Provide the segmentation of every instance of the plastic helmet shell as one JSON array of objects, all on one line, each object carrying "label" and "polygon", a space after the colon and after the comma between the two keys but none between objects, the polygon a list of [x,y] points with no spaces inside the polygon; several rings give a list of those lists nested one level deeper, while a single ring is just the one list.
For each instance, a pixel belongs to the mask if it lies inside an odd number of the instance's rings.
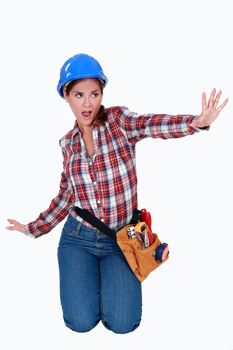
[{"label": "plastic helmet shell", "polygon": [[60,71],[60,78],[57,86],[57,90],[60,96],[64,98],[63,93],[63,86],[69,82],[76,80],[90,78],[94,78],[101,79],[106,87],[108,80],[104,73],[102,68],[98,61],[93,57],[87,54],[80,53],[80,54],[75,55],[67,60],[62,67]]}]

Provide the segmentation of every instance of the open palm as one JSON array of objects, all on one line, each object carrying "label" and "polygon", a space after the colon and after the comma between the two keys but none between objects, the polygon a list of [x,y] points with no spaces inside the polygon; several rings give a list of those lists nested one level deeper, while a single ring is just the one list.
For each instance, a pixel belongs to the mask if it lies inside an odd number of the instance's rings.
[{"label": "open palm", "polygon": [[205,127],[211,125],[216,119],[219,115],[223,108],[224,108],[228,101],[228,99],[225,99],[222,104],[218,106],[219,102],[222,93],[221,89],[216,96],[216,89],[213,89],[211,93],[210,97],[207,104],[206,94],[204,91],[202,94],[202,112],[200,116],[196,119],[195,119],[191,125],[195,126],[196,127]]}]

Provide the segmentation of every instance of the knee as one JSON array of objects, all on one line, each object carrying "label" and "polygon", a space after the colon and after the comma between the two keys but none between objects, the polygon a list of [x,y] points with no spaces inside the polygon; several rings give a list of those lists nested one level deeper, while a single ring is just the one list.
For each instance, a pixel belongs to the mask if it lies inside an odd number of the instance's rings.
[{"label": "knee", "polygon": [[138,328],[140,324],[140,320],[135,323],[116,322],[108,322],[104,320],[102,322],[105,327],[106,328],[117,334],[126,334],[132,332]]},{"label": "knee", "polygon": [[99,320],[95,320],[82,319],[84,320],[78,319],[74,319],[76,318],[70,319],[68,320],[64,318],[64,320],[66,327],[67,327],[73,331],[80,333],[85,333],[90,331],[98,324]]}]

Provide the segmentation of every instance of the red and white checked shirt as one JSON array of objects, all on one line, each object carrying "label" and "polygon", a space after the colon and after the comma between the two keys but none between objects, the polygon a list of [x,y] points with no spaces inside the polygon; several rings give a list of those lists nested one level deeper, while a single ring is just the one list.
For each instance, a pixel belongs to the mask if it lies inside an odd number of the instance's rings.
[{"label": "red and white checked shirt", "polygon": [[104,109],[107,119],[104,123],[93,123],[94,154],[91,159],[88,155],[85,144],[77,124],[59,141],[64,157],[59,194],[52,200],[48,209],[41,213],[36,220],[26,225],[26,233],[33,237],[37,237],[49,232],[70,213],[81,221],[83,220],[72,211],[72,205],[87,209],[107,224],[110,228],[115,229],[126,225],[131,219],[133,211],[137,206],[137,178],[135,164],[135,146],[137,142],[147,137],[168,139],[182,137],[195,133],[201,129],[191,127],[190,124],[196,116],[188,115],[144,114],[140,115],[131,111],[126,107],[117,106]]}]

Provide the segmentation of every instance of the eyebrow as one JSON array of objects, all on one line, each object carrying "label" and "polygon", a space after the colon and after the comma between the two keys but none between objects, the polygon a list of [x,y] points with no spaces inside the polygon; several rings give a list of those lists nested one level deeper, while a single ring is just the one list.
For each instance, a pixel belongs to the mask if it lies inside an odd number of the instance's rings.
[{"label": "eyebrow", "polygon": [[[99,90],[101,89],[97,89],[93,91],[92,90],[91,94],[97,92],[101,91]],[[83,92],[76,90],[75,89],[74,93],[78,93],[82,94],[85,92]]]}]

